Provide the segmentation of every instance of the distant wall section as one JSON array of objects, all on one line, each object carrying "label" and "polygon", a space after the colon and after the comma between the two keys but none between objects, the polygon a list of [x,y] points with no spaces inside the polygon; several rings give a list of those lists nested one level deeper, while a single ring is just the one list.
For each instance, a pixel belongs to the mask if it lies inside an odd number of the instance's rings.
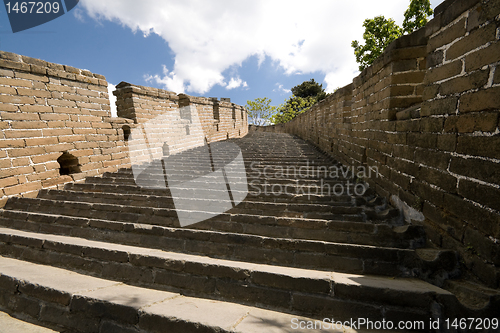
[{"label": "distant wall section", "polygon": [[230,102],[226,99],[221,99],[220,101],[216,98],[196,97],[183,94],[176,95],[175,93],[155,88],[145,87],[124,82],[116,85],[116,90],[114,94],[117,98],[117,115],[121,117],[132,119],[136,124],[144,123],[156,117],[166,111],[189,106],[195,107],[208,143],[233,138],[237,138],[245,136],[248,132],[248,127],[247,112],[245,108]]}]

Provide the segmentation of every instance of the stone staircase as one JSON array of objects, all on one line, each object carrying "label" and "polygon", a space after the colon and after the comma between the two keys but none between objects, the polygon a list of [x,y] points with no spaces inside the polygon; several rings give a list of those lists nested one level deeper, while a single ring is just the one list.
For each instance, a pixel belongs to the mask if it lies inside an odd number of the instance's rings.
[{"label": "stone staircase", "polygon": [[[459,277],[459,264],[456,252],[426,247],[424,230],[420,226],[404,224],[397,211],[369,189],[357,196],[363,180],[350,177],[347,169],[303,141],[287,134],[252,133],[241,139],[229,140],[241,148],[247,172],[228,169],[232,186],[241,190],[248,183],[248,194],[244,201],[224,213],[185,227],[180,227],[171,190],[158,182],[166,171],[168,185],[187,176],[190,180],[210,183],[216,180],[195,161],[195,149],[175,156],[172,164],[183,166],[181,172],[168,164],[154,163],[140,177],[140,184],[151,184],[147,188],[136,185],[131,168],[66,185],[64,190],[41,190],[37,198],[10,198],[0,215],[0,308],[19,318],[61,331],[78,332],[293,332],[293,322],[329,318],[345,321],[367,318],[373,321],[424,321],[464,316],[494,318],[500,299],[497,291],[473,286],[470,282],[449,279]],[[225,203],[224,190],[198,187],[205,201],[201,206],[206,210]],[[217,154],[213,161],[214,166],[222,166],[235,157],[234,150]],[[193,200],[189,213],[202,214],[200,203]],[[181,190],[188,204],[194,190],[187,187]],[[236,190],[231,192],[234,198],[242,194]],[[362,332],[357,326],[354,322],[353,331]],[[319,167],[329,167],[326,174]],[[337,332],[349,331],[345,326]]]}]

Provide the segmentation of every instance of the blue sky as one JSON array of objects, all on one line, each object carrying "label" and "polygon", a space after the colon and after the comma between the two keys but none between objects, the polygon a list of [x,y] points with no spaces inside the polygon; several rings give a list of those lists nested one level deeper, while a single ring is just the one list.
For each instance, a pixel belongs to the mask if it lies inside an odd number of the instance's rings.
[{"label": "blue sky", "polygon": [[[212,0],[81,0],[75,9],[52,21],[22,32],[12,33],[4,5],[0,6],[0,50],[17,53],[52,62],[69,65],[105,75],[109,83],[115,85],[122,81],[198,96],[215,97],[230,97],[232,102],[242,105],[258,97],[270,97],[274,106],[281,103],[290,95],[289,88],[312,78],[323,84],[328,92],[350,83],[358,73],[350,42],[355,39],[362,40],[362,21],[380,15],[393,18],[401,25],[409,0],[359,0],[350,2],[338,0],[311,0],[306,3],[302,0],[254,0],[250,1]],[[443,0],[432,2],[433,9]]]}]

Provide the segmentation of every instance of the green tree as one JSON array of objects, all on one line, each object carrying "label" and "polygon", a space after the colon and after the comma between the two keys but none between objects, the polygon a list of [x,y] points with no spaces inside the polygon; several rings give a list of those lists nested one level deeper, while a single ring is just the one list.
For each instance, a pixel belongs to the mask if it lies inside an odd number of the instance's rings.
[{"label": "green tree", "polygon": [[402,35],[402,29],[397,25],[393,19],[387,19],[383,16],[378,16],[372,19],[366,19],[363,24],[365,31],[362,38],[365,40],[365,44],[361,45],[357,40],[352,41],[351,45],[354,49],[354,53],[356,57],[356,61],[360,64],[359,67],[360,72],[373,63],[382,53],[385,48],[394,40],[398,38]]},{"label": "green tree", "polygon": [[285,123],[291,120],[300,114],[307,110],[318,101],[315,96],[301,97],[293,95],[283,104],[278,107],[278,112],[273,116],[272,121],[274,123]]},{"label": "green tree", "polygon": [[256,98],[254,101],[248,100],[246,106],[245,106],[248,112],[248,115],[250,119],[250,123],[261,126],[266,125],[272,123],[272,117],[276,111],[276,107],[269,104],[273,101],[266,97],[262,98]]},{"label": "green tree", "polygon": [[405,33],[410,33],[423,27],[428,21],[428,17],[433,14],[433,10],[431,9],[431,5],[429,0],[411,0],[410,4],[408,8],[404,14],[403,29]]},{"label": "green tree", "polygon": [[304,112],[316,103],[326,98],[327,95],[323,88],[322,84],[320,84],[313,79],[302,83],[291,88],[293,95],[277,108],[277,111],[271,120],[275,123],[284,123],[289,121],[296,117],[299,114]]},{"label": "green tree", "polygon": [[393,19],[385,19],[384,16],[378,16],[372,19],[366,19],[363,24],[365,30],[363,37],[366,44],[362,45],[357,40],[352,41],[351,45],[354,49],[356,60],[359,64],[359,70],[361,71],[373,63],[383,52],[386,47],[394,40],[398,38],[404,33],[410,33],[424,26],[428,20],[428,16],[432,15],[433,11],[429,0],[411,0],[408,8],[404,14],[403,28],[399,27]]},{"label": "green tree", "polygon": [[294,96],[305,98],[310,96],[314,97],[319,101],[323,100],[327,95],[322,86],[323,85],[318,83],[313,79],[304,82],[296,86],[291,89]]}]

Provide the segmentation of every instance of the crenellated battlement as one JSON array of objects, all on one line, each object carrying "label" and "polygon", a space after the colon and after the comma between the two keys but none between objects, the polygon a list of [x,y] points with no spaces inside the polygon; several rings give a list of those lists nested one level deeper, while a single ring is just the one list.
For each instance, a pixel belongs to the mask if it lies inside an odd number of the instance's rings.
[{"label": "crenellated battlement", "polygon": [[69,66],[51,63],[41,60],[6,52],[0,52],[0,172],[0,204],[5,203],[8,197],[19,195],[31,197],[36,195],[41,188],[59,188],[69,182],[77,181],[130,166],[127,142],[131,130],[137,124],[143,123],[164,113],[188,105],[195,106],[202,122],[204,134],[209,142],[244,136],[248,129],[246,109],[229,102],[214,101],[208,98],[188,96],[155,88],[134,85],[124,82],[118,84],[115,92],[118,117],[112,117],[108,91],[108,84],[104,76]]}]

